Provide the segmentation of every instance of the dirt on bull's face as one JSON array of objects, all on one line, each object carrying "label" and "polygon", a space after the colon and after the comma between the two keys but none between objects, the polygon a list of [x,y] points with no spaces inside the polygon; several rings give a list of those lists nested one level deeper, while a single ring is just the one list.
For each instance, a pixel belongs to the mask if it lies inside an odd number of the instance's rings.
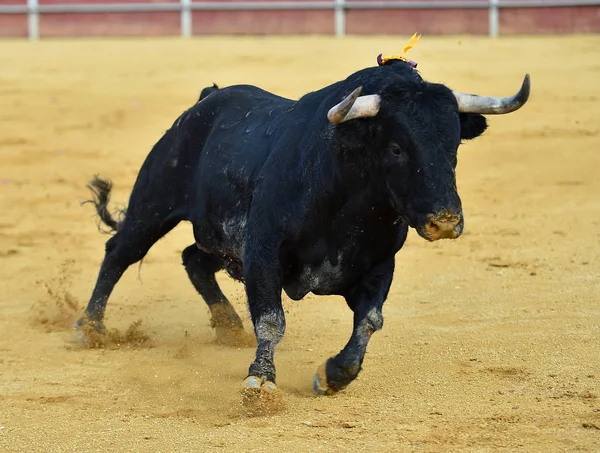
[{"label": "dirt on bull's face", "polygon": [[[513,115],[489,118],[489,129],[480,138],[459,148],[456,178],[466,225],[460,240],[429,243],[412,232],[396,261],[396,275],[383,311],[384,327],[372,336],[363,371],[352,387],[329,398],[315,398],[311,385],[314,370],[347,340],[353,315],[341,298],[308,296],[298,303],[285,298],[286,336],[277,349],[277,386],[285,390],[285,408],[271,415],[249,413],[239,400],[240,377],[246,374],[254,348],[215,342],[210,313],[190,283],[181,264],[180,252],[194,241],[190,225],[182,224],[148,253],[140,273],[132,266],[113,293],[105,322],[108,345],[94,349],[74,347],[71,327],[92,289],[107,236],[98,234],[90,206],[79,206],[89,195],[84,185],[93,174],[108,175],[117,182],[111,200],[124,206],[140,165],[158,134],[214,80],[226,86],[241,80],[293,98],[319,88],[375,61],[377,54],[398,49],[398,37],[344,38],[208,38],[183,41],[175,39],[2,42],[0,56],[0,266],[0,451],[265,451],[439,451],[599,451],[600,347],[598,297],[600,290],[600,201],[599,197],[600,37],[453,38],[427,37],[412,52],[424,77],[458,90],[501,95],[511,93],[524,72],[531,72],[536,90],[526,107]],[[220,272],[216,277],[248,330],[250,325],[243,287]],[[570,64],[558,62],[555,55],[568,55]],[[214,60],[215,48],[227,60]]]}]

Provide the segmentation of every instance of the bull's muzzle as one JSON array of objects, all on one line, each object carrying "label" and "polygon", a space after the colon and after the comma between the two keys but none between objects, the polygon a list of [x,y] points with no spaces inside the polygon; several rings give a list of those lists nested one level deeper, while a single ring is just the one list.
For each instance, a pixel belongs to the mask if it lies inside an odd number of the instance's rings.
[{"label": "bull's muzzle", "polygon": [[427,217],[427,221],[423,227],[418,230],[419,234],[424,238],[430,241],[435,241],[441,239],[453,239],[457,238],[462,234],[464,222],[462,214],[445,211],[435,214],[429,214]]}]

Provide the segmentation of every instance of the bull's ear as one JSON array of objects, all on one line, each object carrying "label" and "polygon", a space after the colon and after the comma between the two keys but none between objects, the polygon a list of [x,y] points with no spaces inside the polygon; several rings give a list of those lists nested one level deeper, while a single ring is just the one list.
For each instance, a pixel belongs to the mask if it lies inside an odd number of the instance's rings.
[{"label": "bull's ear", "polygon": [[473,139],[481,135],[487,128],[487,121],[485,117],[480,114],[468,113],[459,113],[461,129],[461,140],[468,140]]}]

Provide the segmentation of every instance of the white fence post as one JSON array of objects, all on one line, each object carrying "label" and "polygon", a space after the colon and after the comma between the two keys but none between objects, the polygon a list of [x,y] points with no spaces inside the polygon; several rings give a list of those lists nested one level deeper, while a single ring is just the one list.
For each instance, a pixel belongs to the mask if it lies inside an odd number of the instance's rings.
[{"label": "white fence post", "polygon": [[489,37],[497,37],[499,34],[499,15],[498,0],[489,0]]},{"label": "white fence post", "polygon": [[335,0],[334,5],[334,27],[336,36],[345,36],[345,0]]},{"label": "white fence post", "polygon": [[28,35],[30,40],[35,40],[39,39],[39,21],[38,0],[27,0],[28,28]]},{"label": "white fence post", "polygon": [[191,0],[180,0],[181,8],[181,20],[180,24],[181,28],[181,36],[187,38],[192,37],[192,19],[191,4]]}]

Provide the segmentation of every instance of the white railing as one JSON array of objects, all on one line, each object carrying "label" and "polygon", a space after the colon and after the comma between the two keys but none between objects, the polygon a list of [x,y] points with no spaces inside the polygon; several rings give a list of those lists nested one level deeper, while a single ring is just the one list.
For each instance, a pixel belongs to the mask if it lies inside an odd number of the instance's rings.
[{"label": "white railing", "polygon": [[292,1],[276,1],[232,2],[180,0],[179,3],[121,3],[105,4],[101,3],[87,4],[56,4],[40,5],[38,0],[27,0],[27,5],[0,5],[0,14],[28,14],[28,35],[30,39],[39,39],[39,16],[43,14],[64,13],[163,12],[181,12],[181,36],[186,37],[192,36],[192,11],[237,11],[268,10],[272,11],[293,10],[332,10],[334,14],[334,28],[336,37],[345,35],[345,11],[355,9],[486,9],[489,13],[489,35],[494,37],[499,35],[499,8],[529,8],[591,6],[600,6],[600,0],[485,0],[463,1],[418,0],[414,1],[400,0],[377,1],[329,0],[296,2]]}]

